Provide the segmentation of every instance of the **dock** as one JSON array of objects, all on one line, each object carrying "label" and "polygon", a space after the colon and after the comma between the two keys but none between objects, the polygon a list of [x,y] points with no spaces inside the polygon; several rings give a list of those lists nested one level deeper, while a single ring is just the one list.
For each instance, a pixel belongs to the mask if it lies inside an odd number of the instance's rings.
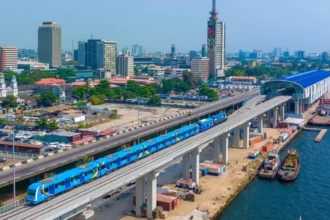
[{"label": "dock", "polygon": [[327,129],[322,129],[317,136],[314,141],[317,142],[321,142],[321,141],[327,132]]}]

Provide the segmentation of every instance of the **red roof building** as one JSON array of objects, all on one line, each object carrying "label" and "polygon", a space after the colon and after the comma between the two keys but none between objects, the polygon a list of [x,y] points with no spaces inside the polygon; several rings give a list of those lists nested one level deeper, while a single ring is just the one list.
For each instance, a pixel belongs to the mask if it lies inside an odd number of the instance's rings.
[{"label": "red roof building", "polygon": [[35,85],[49,85],[60,84],[64,84],[65,82],[66,81],[62,79],[50,78],[44,78],[46,79],[41,79],[41,80],[35,83]]},{"label": "red roof building", "polygon": [[110,80],[109,78],[109,83],[112,84],[121,86],[119,85],[126,85],[129,80],[137,82],[139,84],[145,85],[150,84],[154,84],[160,82],[157,80],[139,79],[134,79],[118,78],[111,78]]}]

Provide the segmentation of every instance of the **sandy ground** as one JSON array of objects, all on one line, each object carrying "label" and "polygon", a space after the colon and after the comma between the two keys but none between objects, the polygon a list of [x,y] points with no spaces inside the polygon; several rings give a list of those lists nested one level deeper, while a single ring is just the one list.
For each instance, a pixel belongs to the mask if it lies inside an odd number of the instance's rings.
[{"label": "sandy ground", "polygon": [[111,104],[107,103],[102,105],[94,106],[94,108],[105,109],[103,108],[113,109],[117,109],[120,119],[116,119],[109,122],[92,127],[92,129],[103,130],[109,128],[114,128],[119,130],[123,130],[128,128],[133,127],[138,125],[138,113],[139,115],[139,123],[141,124],[156,120],[175,114],[187,111],[187,109],[180,108],[158,107],[149,107],[133,105],[119,104]]}]

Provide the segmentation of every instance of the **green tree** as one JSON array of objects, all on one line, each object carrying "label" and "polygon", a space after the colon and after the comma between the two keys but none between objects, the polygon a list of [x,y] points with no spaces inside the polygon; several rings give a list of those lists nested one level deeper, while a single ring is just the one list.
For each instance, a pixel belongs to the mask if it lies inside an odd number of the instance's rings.
[{"label": "green tree", "polygon": [[245,75],[243,71],[239,70],[234,70],[235,77],[236,76],[244,76]]},{"label": "green tree", "polygon": [[183,81],[188,84],[190,90],[191,87],[192,88],[196,88],[196,83],[197,81],[192,72],[185,71],[183,74]]},{"label": "green tree", "polygon": [[211,89],[206,85],[205,84],[201,86],[199,91],[199,95],[202,96],[206,96],[213,101],[215,101],[219,100],[219,96],[217,92],[215,90]]},{"label": "green tree", "polygon": [[72,94],[78,97],[80,98],[78,99],[81,99],[85,98],[88,93],[88,89],[84,86],[78,86],[78,87],[72,90]]},{"label": "green tree", "polygon": [[114,99],[121,99],[123,95],[124,91],[123,89],[119,87],[116,87],[112,89],[114,93]]},{"label": "green tree", "polygon": [[149,105],[161,105],[161,99],[159,95],[154,95],[150,97],[149,101]]},{"label": "green tree", "polygon": [[41,105],[47,107],[54,105],[58,99],[55,93],[51,91],[47,91],[41,94],[39,99],[38,100],[39,105]]},{"label": "green tree", "polygon": [[16,108],[18,105],[16,97],[12,95],[8,95],[8,97],[7,95],[3,102],[3,106],[7,108]]},{"label": "green tree", "polygon": [[87,102],[85,101],[79,101],[81,102],[77,102],[73,105],[78,106],[86,106],[87,104]]},{"label": "green tree", "polygon": [[48,122],[46,118],[39,118],[36,122],[37,127],[41,129],[43,129],[47,128],[47,126]]},{"label": "green tree", "polygon": [[56,72],[59,77],[59,78],[64,79],[68,77],[69,77],[75,76],[75,74],[73,70],[69,69],[58,69]]},{"label": "green tree", "polygon": [[190,88],[188,84],[182,81],[178,81],[174,86],[174,91],[178,93],[181,92],[186,92],[190,90]]},{"label": "green tree", "polygon": [[123,94],[124,100],[131,99],[133,99],[137,97],[136,94],[130,91],[125,91]]},{"label": "green tree", "polygon": [[174,86],[175,84],[173,79],[168,79],[170,80],[162,80],[162,85],[163,93],[169,93],[173,91],[174,90]]},{"label": "green tree", "polygon": [[104,103],[106,97],[104,96],[106,95],[94,95],[90,97],[90,102],[94,105],[99,105]]},{"label": "green tree", "polygon": [[136,81],[130,80],[129,81],[128,79],[127,84],[125,88],[125,91],[131,91],[129,92],[137,93],[138,90],[140,86],[139,85]]},{"label": "green tree", "polygon": [[49,129],[51,131],[57,130],[58,128],[58,122],[56,120],[52,120],[48,122],[47,125],[47,129]]},{"label": "green tree", "polygon": [[5,204],[1,199],[0,202],[0,207],[4,206]]}]

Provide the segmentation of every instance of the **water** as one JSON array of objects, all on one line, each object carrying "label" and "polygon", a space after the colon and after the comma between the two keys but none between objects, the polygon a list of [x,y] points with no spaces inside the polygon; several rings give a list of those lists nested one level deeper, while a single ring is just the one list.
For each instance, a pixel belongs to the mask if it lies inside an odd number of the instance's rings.
[{"label": "water", "polygon": [[219,219],[224,220],[253,220],[257,219],[278,220],[299,220],[300,216],[302,220],[316,219],[317,220],[330,220],[330,134],[328,133],[323,139],[321,143],[315,143],[314,140],[318,132],[301,132],[281,154],[281,159],[283,159],[286,153],[288,148],[295,148],[299,153],[301,164],[301,169],[298,177],[293,183],[282,183],[277,180],[271,181],[256,179],[237,197],[224,212]]}]

